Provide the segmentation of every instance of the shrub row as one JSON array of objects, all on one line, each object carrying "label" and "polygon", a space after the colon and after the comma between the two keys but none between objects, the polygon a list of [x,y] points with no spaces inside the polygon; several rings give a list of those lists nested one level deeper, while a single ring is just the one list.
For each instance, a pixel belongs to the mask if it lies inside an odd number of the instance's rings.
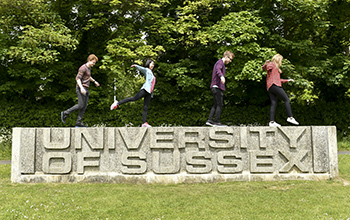
[{"label": "shrub row", "polygon": [[[13,105],[3,105],[0,114],[0,124],[4,127],[10,129],[14,127],[73,127],[75,123],[77,112],[69,116],[65,125],[60,121],[60,113],[63,109],[54,108],[50,106],[25,106],[25,108],[19,108]],[[292,109],[294,117],[298,120],[301,125],[335,125],[338,130],[338,135],[347,136],[349,132],[349,126],[350,122],[349,115],[350,103],[321,103],[310,105],[299,105],[292,102]],[[204,126],[209,114],[210,108],[193,109],[177,108],[174,106],[160,104],[151,102],[148,115],[148,122],[154,126]],[[143,101],[129,103],[119,107],[117,110],[111,111],[106,107],[105,109],[95,109],[93,105],[88,106],[87,110],[84,116],[83,121],[90,126],[140,126],[142,123],[142,115]],[[262,106],[236,106],[224,106],[222,117],[222,122],[228,125],[240,126],[243,125],[268,126],[270,105]],[[287,115],[283,103],[280,103],[277,108],[276,115],[276,121],[282,125],[289,125],[286,121]]]}]

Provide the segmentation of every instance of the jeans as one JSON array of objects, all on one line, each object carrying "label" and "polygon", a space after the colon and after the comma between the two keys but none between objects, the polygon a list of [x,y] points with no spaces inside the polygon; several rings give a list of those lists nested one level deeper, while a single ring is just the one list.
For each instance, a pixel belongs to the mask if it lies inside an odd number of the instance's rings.
[{"label": "jeans", "polygon": [[88,104],[89,96],[89,92],[88,88],[85,88],[86,92],[86,93],[84,96],[81,92],[80,87],[77,86],[76,88],[76,92],[78,97],[78,103],[79,104],[75,105],[64,112],[64,113],[68,115],[77,110],[79,110],[78,116],[77,119],[77,125],[79,122],[80,124],[82,119]]},{"label": "jeans", "polygon": [[211,91],[213,95],[214,101],[214,105],[211,109],[209,116],[209,121],[213,121],[214,113],[215,115],[215,122],[218,123],[220,122],[220,119],[223,106],[223,92],[222,90],[218,88],[213,87],[212,86]]}]

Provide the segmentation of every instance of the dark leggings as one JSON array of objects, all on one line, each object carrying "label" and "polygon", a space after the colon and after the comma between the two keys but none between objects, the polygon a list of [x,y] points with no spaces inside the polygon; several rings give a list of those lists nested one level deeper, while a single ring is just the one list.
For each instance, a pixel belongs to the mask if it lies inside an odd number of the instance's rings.
[{"label": "dark leggings", "polygon": [[278,98],[282,99],[284,102],[288,117],[293,117],[290,104],[290,101],[285,91],[280,87],[273,84],[269,89],[268,91],[270,96],[271,103],[270,114],[270,121],[275,121],[275,113],[278,101]]},{"label": "dark leggings", "polygon": [[141,89],[135,96],[127,98],[123,100],[119,101],[118,105],[121,105],[128,102],[135,101],[136,101],[144,97],[144,102],[142,118],[143,116],[143,123],[147,122],[147,114],[151,99],[151,94],[146,91],[147,90]]}]

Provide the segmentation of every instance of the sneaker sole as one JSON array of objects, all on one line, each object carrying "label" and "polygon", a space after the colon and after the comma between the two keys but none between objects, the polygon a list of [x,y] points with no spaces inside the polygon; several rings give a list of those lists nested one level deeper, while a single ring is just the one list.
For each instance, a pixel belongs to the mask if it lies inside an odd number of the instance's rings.
[{"label": "sneaker sole", "polygon": [[295,125],[299,125],[299,123],[292,123],[294,122],[286,121],[289,123]]},{"label": "sneaker sole", "polygon": [[208,122],[206,122],[206,125],[210,126],[214,126],[214,125]]}]

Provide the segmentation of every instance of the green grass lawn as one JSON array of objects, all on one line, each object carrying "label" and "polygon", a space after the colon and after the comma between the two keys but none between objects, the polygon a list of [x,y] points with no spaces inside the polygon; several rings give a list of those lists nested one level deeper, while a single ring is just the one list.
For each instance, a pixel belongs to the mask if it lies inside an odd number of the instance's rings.
[{"label": "green grass lawn", "polygon": [[[253,182],[238,182],[203,184],[160,185],[156,184],[143,185],[119,184],[12,184],[10,180],[11,165],[0,165],[0,219],[147,219],[211,219],[350,219],[350,155],[338,155],[340,177],[336,179],[327,181],[297,181]],[[9,145],[0,145],[0,159],[9,160],[11,154]],[[338,143],[338,150],[350,150],[350,141],[344,140]]]},{"label": "green grass lawn", "polygon": [[0,219],[306,219],[350,219],[350,178],[350,155],[339,155],[339,162],[340,178],[327,181],[297,181],[253,182],[235,182],[210,184],[146,185],[117,184],[10,184],[10,165],[0,165]]}]

